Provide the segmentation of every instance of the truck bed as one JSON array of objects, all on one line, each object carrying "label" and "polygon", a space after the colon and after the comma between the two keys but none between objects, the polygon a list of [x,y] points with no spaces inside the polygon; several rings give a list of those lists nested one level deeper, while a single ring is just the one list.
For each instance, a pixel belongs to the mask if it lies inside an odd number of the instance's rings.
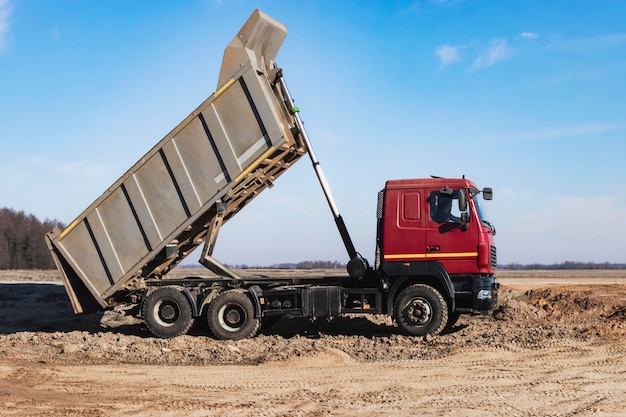
[{"label": "truck bed", "polygon": [[225,51],[218,89],[148,152],[84,211],[64,231],[56,230],[47,235],[47,242],[57,266],[62,273],[66,288],[76,313],[88,312],[113,306],[116,293],[142,287],[146,279],[159,279],[201,244],[210,245],[209,256],[220,225],[229,220],[303,155],[307,152],[299,137],[292,115],[285,105],[282,91],[274,82],[279,70],[273,60],[286,35],[285,27],[256,10]]}]

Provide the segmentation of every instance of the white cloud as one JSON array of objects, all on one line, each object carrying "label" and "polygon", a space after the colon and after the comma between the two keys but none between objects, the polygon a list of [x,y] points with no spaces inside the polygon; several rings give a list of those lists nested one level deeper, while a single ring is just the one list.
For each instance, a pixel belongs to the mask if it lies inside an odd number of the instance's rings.
[{"label": "white cloud", "polygon": [[512,56],[512,51],[506,39],[493,39],[490,43],[488,47],[484,48],[483,50],[474,61],[471,67],[472,70],[476,70],[489,67]]},{"label": "white cloud", "polygon": [[8,48],[11,22],[10,18],[13,11],[13,8],[9,0],[0,0],[0,51],[4,50]]},{"label": "white cloud", "polygon": [[473,71],[490,67],[504,60],[511,58],[517,50],[513,45],[521,45],[521,42],[538,39],[539,35],[533,32],[522,32],[515,36],[494,38],[489,41],[488,45],[485,46],[477,53],[470,50],[475,46],[471,44],[462,46],[454,45],[443,45],[436,47],[435,54],[440,63],[440,67],[444,68],[450,65],[464,61],[464,57],[461,55],[461,51],[467,48],[469,51],[465,51],[465,55],[472,54],[477,54],[468,70]]},{"label": "white cloud", "polygon": [[519,34],[519,38],[530,40],[534,40],[538,39],[539,36],[535,33],[531,32],[523,32]]},{"label": "white cloud", "polygon": [[435,53],[440,62],[441,67],[446,67],[452,64],[463,61],[463,59],[460,54],[461,46],[443,45],[436,48]]}]

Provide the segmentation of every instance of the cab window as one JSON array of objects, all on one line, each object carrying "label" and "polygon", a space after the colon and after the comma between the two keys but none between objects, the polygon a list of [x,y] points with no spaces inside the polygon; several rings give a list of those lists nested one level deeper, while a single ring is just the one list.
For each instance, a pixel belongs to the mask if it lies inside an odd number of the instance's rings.
[{"label": "cab window", "polygon": [[429,196],[430,210],[430,216],[431,220],[441,223],[447,222],[462,223],[461,217],[461,213],[459,209],[459,190],[454,190],[451,195],[446,195],[436,191],[431,192]]}]

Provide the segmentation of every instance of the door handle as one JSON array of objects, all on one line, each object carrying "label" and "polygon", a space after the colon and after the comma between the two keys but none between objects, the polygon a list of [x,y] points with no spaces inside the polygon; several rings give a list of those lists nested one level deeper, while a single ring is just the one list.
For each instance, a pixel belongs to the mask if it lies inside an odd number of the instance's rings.
[{"label": "door handle", "polygon": [[426,252],[436,252],[440,251],[440,246],[429,246],[426,248]]}]

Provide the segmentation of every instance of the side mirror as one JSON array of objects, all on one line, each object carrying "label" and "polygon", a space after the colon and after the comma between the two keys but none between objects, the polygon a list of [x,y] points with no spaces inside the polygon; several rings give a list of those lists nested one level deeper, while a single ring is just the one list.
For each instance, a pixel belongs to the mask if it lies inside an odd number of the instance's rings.
[{"label": "side mirror", "polygon": [[493,198],[493,192],[492,188],[488,187],[485,187],[482,192],[484,200],[492,200]]},{"label": "side mirror", "polygon": [[461,215],[461,230],[465,232],[465,231],[469,230],[470,216],[471,215],[467,212],[462,212]]},{"label": "side mirror", "polygon": [[467,208],[467,199],[466,194],[464,189],[460,189],[458,195],[458,203],[459,211],[461,212],[465,212]]}]

